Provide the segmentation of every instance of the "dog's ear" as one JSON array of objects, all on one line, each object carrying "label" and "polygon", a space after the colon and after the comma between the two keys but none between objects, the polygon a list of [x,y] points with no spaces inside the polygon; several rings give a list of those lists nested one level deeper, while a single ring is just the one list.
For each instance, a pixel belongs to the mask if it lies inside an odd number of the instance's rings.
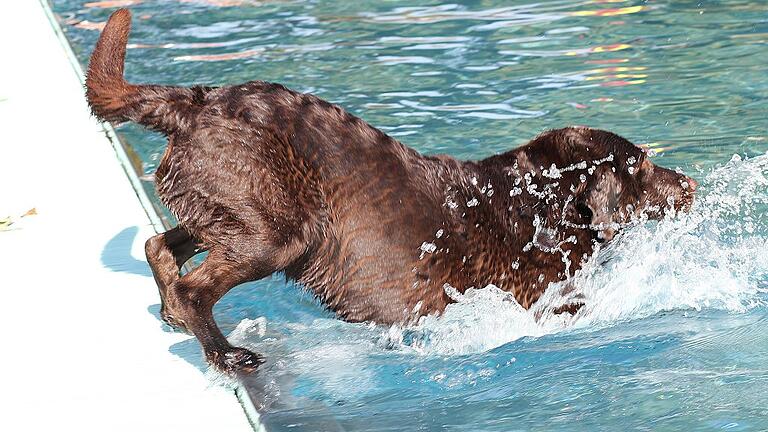
[{"label": "dog's ear", "polygon": [[611,170],[603,169],[594,173],[585,191],[575,205],[578,212],[586,219],[590,221],[590,228],[597,231],[597,241],[604,242],[611,240],[617,232],[616,222],[614,216],[618,210],[622,188],[621,180]]}]

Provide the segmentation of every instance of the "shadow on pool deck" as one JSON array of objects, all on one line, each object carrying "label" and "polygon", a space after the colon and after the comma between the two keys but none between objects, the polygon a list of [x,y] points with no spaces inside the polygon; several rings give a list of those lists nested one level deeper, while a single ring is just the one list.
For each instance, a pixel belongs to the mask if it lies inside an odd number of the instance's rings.
[{"label": "shadow on pool deck", "polygon": [[[131,253],[132,248],[139,230],[135,225],[124,229],[110,239],[104,247],[101,254],[101,261],[103,265],[113,271],[137,275],[152,278],[152,273],[146,261],[136,259]],[[204,373],[208,367],[198,343],[194,336],[189,339],[169,346],[169,352],[183,359]],[[147,307],[147,311],[157,319],[162,330],[168,332],[176,332],[160,319],[160,304],[154,304]]]},{"label": "shadow on pool deck", "polygon": [[149,277],[153,276],[146,261],[137,260],[132,256],[131,252],[133,244],[138,233],[138,227],[133,226],[124,229],[110,239],[104,247],[101,254],[101,261],[103,265],[113,271],[126,273]]}]

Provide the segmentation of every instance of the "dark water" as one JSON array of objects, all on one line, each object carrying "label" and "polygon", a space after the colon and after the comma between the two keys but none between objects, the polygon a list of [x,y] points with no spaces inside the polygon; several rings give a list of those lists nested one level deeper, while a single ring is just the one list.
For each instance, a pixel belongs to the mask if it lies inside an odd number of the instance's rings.
[{"label": "dark water", "polygon": [[[684,170],[702,183],[701,196],[690,216],[629,231],[608,252],[611,265],[588,267],[580,279],[591,305],[575,322],[551,319],[537,324],[528,313],[503,301],[492,287],[478,290],[455,305],[440,320],[430,319],[415,329],[371,327],[340,322],[322,310],[310,296],[276,278],[237,288],[217,306],[217,319],[236,341],[252,346],[270,359],[261,374],[270,402],[265,418],[270,430],[318,430],[318,421],[352,430],[716,430],[768,430],[768,220],[768,3],[761,1],[558,1],[524,2],[474,1],[457,4],[430,2],[171,1],[136,1],[126,72],[131,82],[221,85],[255,79],[274,81],[329,99],[422,152],[477,159],[520,145],[544,130],[575,123],[609,129],[656,151],[655,163]],[[54,6],[81,61],[85,62],[99,32],[87,29],[113,11],[109,3],[55,0]],[[117,129],[139,153],[145,174],[152,174],[164,148],[164,139],[128,124]]]}]

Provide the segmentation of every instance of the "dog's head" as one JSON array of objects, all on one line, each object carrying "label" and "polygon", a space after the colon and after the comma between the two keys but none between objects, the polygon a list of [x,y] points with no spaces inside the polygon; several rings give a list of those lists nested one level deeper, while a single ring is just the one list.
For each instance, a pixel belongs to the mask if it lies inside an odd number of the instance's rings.
[{"label": "dog's head", "polygon": [[668,211],[686,211],[692,204],[697,183],[692,179],[675,171],[660,167],[651,162],[646,151],[623,138],[610,132],[582,127],[572,127],[544,133],[521,149],[524,162],[551,184],[557,184],[556,191],[561,208],[559,212],[561,223],[591,229],[594,241],[602,242],[611,240],[621,226],[636,218],[661,219]]}]

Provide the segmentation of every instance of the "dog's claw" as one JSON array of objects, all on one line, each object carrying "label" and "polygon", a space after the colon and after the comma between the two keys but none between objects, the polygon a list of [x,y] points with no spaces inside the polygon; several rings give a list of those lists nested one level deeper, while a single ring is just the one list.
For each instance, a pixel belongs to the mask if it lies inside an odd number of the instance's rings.
[{"label": "dog's claw", "polygon": [[220,352],[215,352],[208,356],[212,365],[221,371],[227,374],[232,375],[237,372],[241,372],[250,373],[256,370],[265,361],[263,357],[246,349],[237,347]]},{"label": "dog's claw", "polygon": [[176,317],[175,316],[164,311],[161,311],[161,319],[169,326],[174,330],[177,331],[189,334],[191,334],[184,321]]}]

